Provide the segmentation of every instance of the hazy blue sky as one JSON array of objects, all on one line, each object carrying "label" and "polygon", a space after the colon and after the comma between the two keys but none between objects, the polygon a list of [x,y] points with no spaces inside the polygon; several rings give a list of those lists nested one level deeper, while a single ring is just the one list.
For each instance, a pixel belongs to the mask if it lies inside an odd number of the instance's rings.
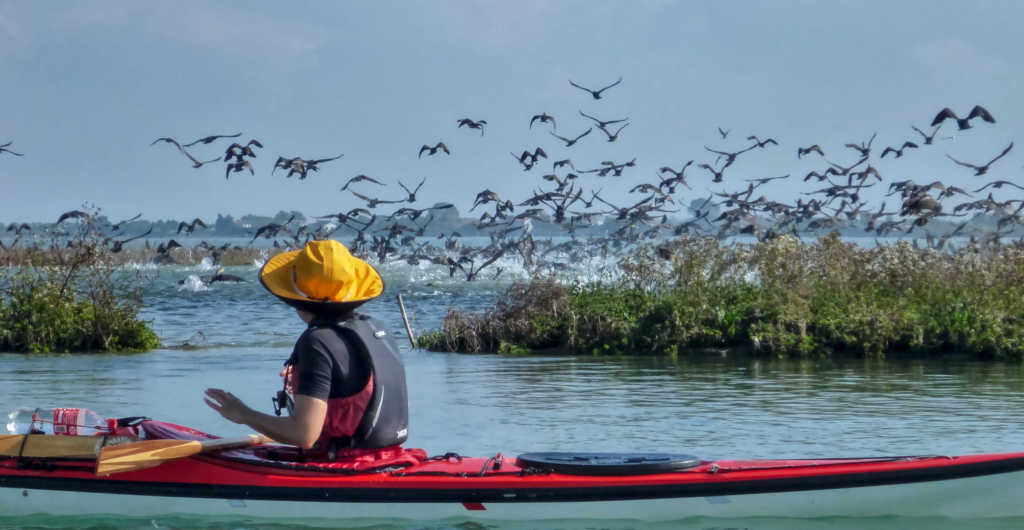
[{"label": "hazy blue sky", "polygon": [[[708,172],[694,167],[688,172],[693,191],[680,190],[683,201],[745,186],[744,178],[792,174],[791,180],[760,189],[776,200],[794,200],[799,192],[819,187],[799,181],[807,171],[828,167],[818,156],[796,159],[796,148],[818,142],[832,161],[850,164],[857,156],[842,144],[867,140],[876,130],[875,158],[885,146],[919,139],[909,125],[924,128],[942,106],[966,113],[975,103],[985,105],[999,121],[960,133],[948,122],[939,135],[956,137],[898,159],[872,160],[888,182],[908,178],[979,186],[994,177],[1020,181],[1023,144],[981,178],[951,163],[942,153],[973,162],[986,162],[1012,140],[1024,118],[1021,58],[1024,2],[709,1],[280,2],[0,1],[0,141],[26,156],[0,155],[0,178],[5,183],[0,220],[47,221],[88,201],[115,219],[141,213],[149,220],[299,210],[314,216],[366,205],[340,188],[349,177],[363,173],[388,183],[385,189],[363,183],[355,188],[387,198],[402,196],[396,180],[412,185],[427,178],[416,206],[449,200],[465,211],[485,186],[518,202],[542,185],[554,159],[570,157],[580,170],[636,157],[639,164],[617,179],[585,176],[580,184],[624,205],[641,197],[625,193],[634,184],[654,181],[657,167],[715,160],[702,146],[738,151],[749,134],[777,138],[781,146],[744,155],[726,173],[726,183],[712,186]],[[254,175],[235,173],[226,181],[222,162],[195,170],[170,144],[149,145],[157,137],[170,136],[186,142],[208,134],[239,132],[262,141]],[[578,110],[606,119],[631,118],[619,141],[609,144],[598,130],[567,150],[541,126],[528,127],[531,116],[544,111],[557,117],[559,134],[575,136],[590,126]],[[326,157],[345,154],[303,181],[270,172],[276,156]],[[526,173],[508,153],[543,146],[552,157]],[[625,78],[597,102],[567,81],[597,87]],[[420,145],[445,141],[453,155],[416,158]],[[199,159],[209,159],[223,153],[225,142],[189,148]],[[455,125],[463,117],[488,120],[485,136]],[[718,127],[733,131],[723,141]]]}]

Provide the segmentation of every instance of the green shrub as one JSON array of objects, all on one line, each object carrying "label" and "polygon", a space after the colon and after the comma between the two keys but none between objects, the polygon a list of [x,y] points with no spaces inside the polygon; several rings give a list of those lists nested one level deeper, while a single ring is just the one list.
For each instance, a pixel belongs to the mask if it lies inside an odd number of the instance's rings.
[{"label": "green shrub", "polygon": [[61,252],[29,252],[22,255],[27,259],[22,266],[8,268],[0,277],[0,352],[47,352],[144,351],[160,346],[159,338],[138,316],[141,303],[141,275],[119,269],[111,263],[110,254],[102,238],[85,223]]},{"label": "green shrub", "polygon": [[899,354],[933,356],[954,353],[989,359],[1020,360],[1024,357],[1024,249],[1014,245],[969,246],[949,254],[915,247],[906,242],[864,248],[841,241],[835,233],[808,244],[788,237],[752,244],[727,245],[710,238],[685,238],[639,249],[621,263],[622,275],[614,281],[566,286],[545,278],[513,285],[495,307],[477,315],[451,309],[441,329],[421,338],[420,347],[443,351],[480,352],[539,350],[598,355],[680,355],[698,348],[744,348],[758,355],[811,358],[844,355],[871,357]]}]

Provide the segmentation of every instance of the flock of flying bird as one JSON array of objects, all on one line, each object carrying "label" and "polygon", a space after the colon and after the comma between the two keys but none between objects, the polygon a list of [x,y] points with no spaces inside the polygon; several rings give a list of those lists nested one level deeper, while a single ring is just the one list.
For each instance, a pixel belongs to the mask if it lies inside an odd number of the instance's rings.
[{"label": "flock of flying bird", "polygon": [[[818,144],[796,147],[796,158],[818,157],[828,165],[803,175],[803,180],[819,186],[786,203],[769,199],[757,189],[791,175],[743,179],[737,191],[711,191],[695,208],[694,216],[682,222],[670,220],[669,215],[684,210],[678,194],[683,187],[690,191],[700,178],[712,183],[733,182],[725,173],[741,158],[759,150],[780,148],[779,140],[750,135],[738,151],[704,146],[707,161],[690,160],[677,168],[665,164],[656,170],[656,180],[635,183],[628,192],[638,198],[621,203],[584,185],[585,178],[620,177],[637,165],[637,159],[600,162],[599,166],[581,170],[566,153],[598,128],[607,142],[617,142],[630,122],[628,117],[605,119],[577,110],[590,126],[579,133],[559,133],[556,118],[546,112],[534,114],[525,125],[529,130],[542,129],[558,141],[559,156],[551,158],[542,145],[510,153],[525,173],[551,160],[551,172],[542,175],[531,197],[513,201],[485,188],[477,193],[470,212],[480,211],[472,235],[489,235],[490,245],[461,245],[459,232],[427,231],[439,211],[455,207],[447,202],[424,208],[413,208],[426,177],[413,188],[398,180],[404,194],[387,200],[353,188],[360,186],[387,187],[384,182],[361,173],[348,179],[340,189],[365,203],[365,207],[317,216],[317,222],[304,225],[291,220],[257,227],[249,244],[264,237],[276,246],[298,247],[310,240],[338,236],[358,255],[384,262],[399,260],[415,265],[427,261],[447,267],[451,276],[460,271],[469,281],[504,256],[518,259],[530,271],[554,270],[641,241],[694,233],[722,238],[744,234],[763,240],[789,234],[835,229],[858,223],[877,236],[923,234],[931,246],[941,249],[952,237],[963,233],[966,221],[946,233],[934,234],[924,228],[934,219],[985,213],[997,219],[997,229],[987,236],[989,241],[998,241],[1024,220],[1024,199],[997,200],[991,190],[1023,187],[1007,180],[995,180],[970,191],[936,181],[923,185],[910,180],[889,183],[886,197],[894,196],[900,207],[886,212],[886,201],[877,210],[864,200],[863,191],[884,182],[873,160],[900,159],[933,143],[948,119],[964,132],[981,122],[996,123],[994,116],[981,106],[975,106],[963,117],[945,107],[932,118],[930,132],[911,126],[920,138],[885,147],[875,159],[874,135],[866,141],[845,143],[844,147],[857,155],[852,163],[840,164],[826,158],[826,150]],[[174,146],[197,169],[216,162],[224,163],[226,177],[245,170],[255,174],[253,161],[264,144],[255,139],[229,145],[222,156],[200,161],[187,148],[242,137],[238,134],[205,136],[184,144],[170,137],[157,138],[151,145],[163,142]],[[278,156],[270,173],[284,169],[286,177],[305,179],[323,164],[343,158],[341,154],[325,158]],[[954,164],[973,170],[975,176],[983,176],[1014,148],[1012,142],[986,162],[970,163],[945,154]],[[532,226],[537,222],[559,225],[568,239],[560,243],[533,237]],[[416,158],[453,154],[445,141],[421,145]],[[579,238],[576,233],[614,218],[613,228],[600,237]],[[488,121],[466,117],[456,120],[456,129],[476,129],[483,138]],[[621,78],[595,91],[569,80],[569,84],[598,100],[622,82]],[[178,234],[207,229],[207,224],[198,218],[178,226]],[[987,190],[988,196],[948,208],[943,202],[958,196],[972,197]],[[149,231],[126,239],[107,238],[112,250],[118,253],[127,242],[149,235]],[[158,259],[172,260],[169,251],[181,244],[173,240],[157,248]],[[89,221],[89,214],[76,210],[61,215],[56,224],[77,218]],[[212,252],[226,250],[204,242],[197,246]],[[24,156],[8,149],[12,142],[0,145],[0,153]],[[717,128],[721,140],[726,141],[732,130]],[[19,236],[29,225],[8,226]],[[396,205],[389,214],[377,209],[386,205]],[[113,233],[127,220],[108,227]],[[503,270],[496,265],[495,278]]]}]

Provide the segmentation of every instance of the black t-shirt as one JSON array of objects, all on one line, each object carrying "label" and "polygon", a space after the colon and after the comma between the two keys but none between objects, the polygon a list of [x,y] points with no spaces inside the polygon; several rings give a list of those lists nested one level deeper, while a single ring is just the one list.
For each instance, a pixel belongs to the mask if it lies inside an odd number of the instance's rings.
[{"label": "black t-shirt", "polygon": [[299,367],[295,393],[325,400],[350,396],[356,394],[364,388],[369,378],[369,370],[366,362],[359,354],[351,354],[348,345],[338,332],[329,327],[310,327],[297,340],[289,363]]}]

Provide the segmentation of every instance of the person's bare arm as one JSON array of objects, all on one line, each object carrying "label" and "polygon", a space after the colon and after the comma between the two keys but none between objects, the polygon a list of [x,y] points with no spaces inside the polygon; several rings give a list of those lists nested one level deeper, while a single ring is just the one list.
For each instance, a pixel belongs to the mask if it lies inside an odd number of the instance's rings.
[{"label": "person's bare arm", "polygon": [[311,447],[319,437],[326,417],[327,405],[325,400],[300,394],[295,396],[295,405],[290,415],[279,417],[259,412],[252,409],[231,393],[221,389],[211,388],[205,391],[206,396],[203,401],[229,421],[246,425],[278,442],[297,446],[307,449]]}]

